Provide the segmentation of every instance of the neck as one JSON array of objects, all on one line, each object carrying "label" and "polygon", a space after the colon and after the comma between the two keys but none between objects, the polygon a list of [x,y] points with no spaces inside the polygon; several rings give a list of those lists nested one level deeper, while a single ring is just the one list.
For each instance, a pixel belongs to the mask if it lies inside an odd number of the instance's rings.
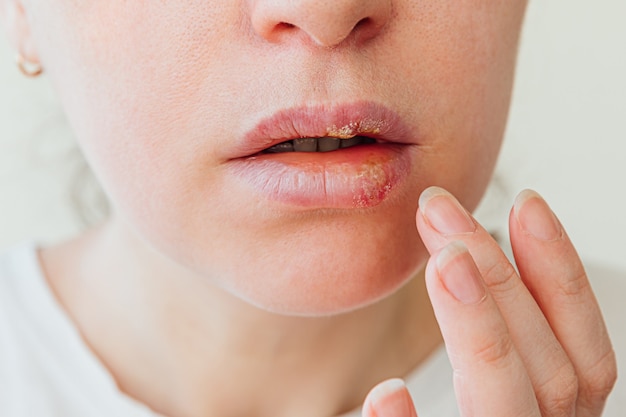
[{"label": "neck", "polygon": [[[404,376],[426,358],[442,341],[426,292],[423,277],[419,275],[390,297],[367,307],[335,316],[310,318],[278,315],[256,308],[169,262],[137,241],[122,248],[119,228],[106,227],[85,238],[60,248],[48,250],[43,258],[51,284],[92,349],[115,378],[121,390],[159,412],[172,417],[218,416],[332,416],[348,411],[360,405],[369,389],[385,378]],[[80,257],[80,262],[62,262],[70,257]],[[106,271],[106,275],[96,276],[93,271]],[[83,271],[67,269],[80,265]],[[98,297],[84,297],[85,291]]]}]

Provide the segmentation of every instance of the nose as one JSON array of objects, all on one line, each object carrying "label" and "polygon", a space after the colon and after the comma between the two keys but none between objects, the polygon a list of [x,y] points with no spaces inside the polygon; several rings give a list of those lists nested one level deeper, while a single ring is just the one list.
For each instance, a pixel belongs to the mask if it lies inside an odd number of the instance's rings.
[{"label": "nose", "polygon": [[326,47],[335,47],[351,37],[359,42],[363,42],[376,36],[389,21],[392,11],[392,0],[252,0],[251,17],[253,29],[262,37],[269,42],[277,43],[299,36],[307,37],[318,45]]}]

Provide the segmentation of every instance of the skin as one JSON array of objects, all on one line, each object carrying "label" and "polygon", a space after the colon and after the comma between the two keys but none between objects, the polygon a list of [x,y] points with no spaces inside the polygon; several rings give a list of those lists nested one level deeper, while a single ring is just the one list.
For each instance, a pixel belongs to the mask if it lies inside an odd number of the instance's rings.
[{"label": "skin", "polygon": [[[454,368],[459,407],[469,416],[598,416],[615,379],[615,361],[602,318],[574,249],[547,206],[536,194],[522,193],[512,213],[510,227],[519,277],[491,237],[474,221],[458,222],[459,214],[476,207],[491,176],[503,134],[525,1],[490,2],[482,0],[423,2],[404,0],[291,0],[185,1],[169,2],[0,0],[2,21],[16,50],[32,62],[40,62],[56,89],[82,149],[111,200],[115,212],[104,225],[68,243],[44,249],[40,256],[51,287],[95,354],[109,370],[124,393],[169,416],[233,415],[306,416],[336,415],[365,402],[364,416],[415,416],[402,387],[370,389],[384,379],[406,375],[444,340]],[[282,109],[306,104],[325,106],[370,99],[394,109],[414,134],[408,178],[375,208],[346,210],[303,210],[258,199],[233,179],[227,166],[231,150],[257,121]],[[532,237],[532,224],[557,232],[547,239]],[[431,185],[445,187],[456,198]]]}]

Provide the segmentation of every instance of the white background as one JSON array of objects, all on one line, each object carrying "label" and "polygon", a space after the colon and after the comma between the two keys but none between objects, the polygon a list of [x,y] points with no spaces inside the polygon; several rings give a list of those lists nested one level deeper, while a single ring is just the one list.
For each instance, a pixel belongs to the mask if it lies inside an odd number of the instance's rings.
[{"label": "white background", "polygon": [[[530,6],[521,50],[519,70],[509,128],[497,174],[509,199],[521,188],[534,188],[543,194],[561,218],[582,255],[587,261],[626,271],[626,64],[626,0],[535,0]],[[69,208],[67,189],[76,168],[72,139],[45,77],[32,81],[19,76],[13,62],[13,56],[4,39],[0,39],[0,249],[26,239],[50,242],[69,236],[79,230],[75,215]],[[491,218],[504,219],[509,207],[503,207],[498,215]]]}]

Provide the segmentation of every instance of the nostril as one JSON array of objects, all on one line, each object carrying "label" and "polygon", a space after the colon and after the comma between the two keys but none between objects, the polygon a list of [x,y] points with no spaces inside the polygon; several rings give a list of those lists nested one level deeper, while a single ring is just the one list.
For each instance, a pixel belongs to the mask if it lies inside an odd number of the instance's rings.
[{"label": "nostril", "polygon": [[280,22],[275,24],[271,32],[273,34],[272,37],[275,40],[284,35],[294,31],[298,29],[296,25],[286,22]]},{"label": "nostril", "polygon": [[357,23],[354,27],[355,29],[368,26],[371,22],[371,19],[368,17],[366,17],[357,22]]},{"label": "nostril", "polygon": [[391,14],[391,0],[250,0],[254,2],[251,12],[252,26],[256,32],[269,42],[276,43],[292,39],[306,39],[301,36],[306,35],[309,40],[320,46],[334,47],[351,37],[359,43],[369,40],[378,34],[389,19]]}]

